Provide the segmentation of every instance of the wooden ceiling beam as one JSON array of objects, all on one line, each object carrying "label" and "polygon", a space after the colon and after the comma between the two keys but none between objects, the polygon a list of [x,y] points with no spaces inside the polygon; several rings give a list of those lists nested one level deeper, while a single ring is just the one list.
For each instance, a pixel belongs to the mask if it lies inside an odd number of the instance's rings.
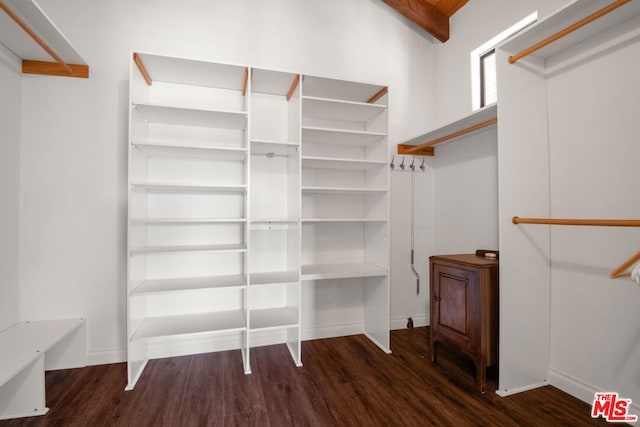
[{"label": "wooden ceiling beam", "polygon": [[446,42],[449,38],[449,18],[435,7],[423,0],[382,0],[388,5],[442,42]]}]

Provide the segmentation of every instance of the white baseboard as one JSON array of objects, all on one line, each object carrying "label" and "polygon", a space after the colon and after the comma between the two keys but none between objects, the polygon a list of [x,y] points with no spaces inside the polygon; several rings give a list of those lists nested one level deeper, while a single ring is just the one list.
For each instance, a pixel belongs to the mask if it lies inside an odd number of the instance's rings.
[{"label": "white baseboard", "polygon": [[[567,393],[591,405],[597,392],[621,392],[618,390],[614,390],[604,389],[594,386],[567,374],[556,370],[550,367],[548,371],[548,376],[550,384]],[[630,408],[630,412],[635,415],[640,415],[640,402],[636,402],[632,401]],[[620,398],[630,398],[627,396],[621,395]]]},{"label": "white baseboard", "polygon": [[127,361],[127,353],[126,349],[111,349],[107,350],[101,350],[88,352],[87,356],[86,361],[87,366],[100,365],[104,364],[121,363]]},{"label": "white baseboard", "polygon": [[496,394],[502,397],[504,397],[523,392],[531,390],[548,385],[550,384],[546,379],[545,381],[538,383],[531,384],[519,387],[504,389],[500,389],[496,390]]},{"label": "white baseboard", "polygon": [[[390,325],[390,330],[396,330],[403,329],[407,328],[408,316],[400,316],[391,318]],[[428,326],[429,322],[427,321],[429,320],[426,314],[420,314],[418,315],[411,315],[412,320],[413,318],[414,327],[419,327]]]}]

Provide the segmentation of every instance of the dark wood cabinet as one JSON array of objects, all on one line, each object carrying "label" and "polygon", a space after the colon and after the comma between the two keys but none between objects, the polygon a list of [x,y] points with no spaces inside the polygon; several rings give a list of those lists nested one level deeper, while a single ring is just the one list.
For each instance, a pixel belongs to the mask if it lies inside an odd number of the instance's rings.
[{"label": "dark wood cabinet", "polygon": [[476,369],[476,384],[481,393],[485,393],[486,367],[498,364],[498,261],[473,254],[460,254],[456,255],[430,256],[430,343],[433,362],[437,362],[438,342],[445,342],[465,353],[474,361]]}]

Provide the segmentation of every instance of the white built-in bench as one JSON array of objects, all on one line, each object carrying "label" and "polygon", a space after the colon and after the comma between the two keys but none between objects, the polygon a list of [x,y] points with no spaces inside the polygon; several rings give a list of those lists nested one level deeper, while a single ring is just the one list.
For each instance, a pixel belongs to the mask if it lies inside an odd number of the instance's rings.
[{"label": "white built-in bench", "polygon": [[0,333],[0,420],[46,414],[48,410],[45,398],[45,370],[84,366],[86,355],[86,331],[84,319],[65,319],[61,320],[33,321],[17,323]]}]

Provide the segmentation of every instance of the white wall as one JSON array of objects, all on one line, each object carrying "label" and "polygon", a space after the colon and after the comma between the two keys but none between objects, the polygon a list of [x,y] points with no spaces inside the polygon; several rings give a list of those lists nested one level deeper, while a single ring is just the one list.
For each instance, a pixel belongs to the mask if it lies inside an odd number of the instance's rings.
[{"label": "white wall", "polygon": [[[92,67],[88,81],[43,76],[24,78],[21,178],[23,182],[21,275],[22,311],[26,319],[81,315],[88,318],[90,362],[97,363],[124,359],[125,339],[125,312],[126,158],[128,67],[132,50],[256,66],[337,78],[386,84],[390,87],[390,145],[421,131],[419,125],[433,116],[433,47],[429,39],[405,25],[404,21],[377,0],[325,1],[301,0],[211,2],[206,0],[137,2],[126,1],[88,2],[80,0],[43,0],[39,3]],[[395,312],[403,314],[416,309],[397,302],[415,303],[397,289],[396,273],[403,269],[392,264],[392,299]],[[392,224],[392,233],[405,223]]]},{"label": "white wall", "polygon": [[0,91],[2,98],[0,105],[0,198],[2,205],[0,212],[0,331],[20,320],[19,305],[19,200],[20,130],[21,108],[21,84],[20,61],[14,55],[7,51],[0,44]]},{"label": "white wall", "polygon": [[[550,197],[552,217],[587,218],[639,218],[640,202],[638,198],[640,145],[640,96],[640,41],[620,48],[547,79],[547,93],[549,109],[550,167]],[[634,228],[587,227],[551,227],[551,315],[550,374],[552,382],[589,401],[595,391],[616,391],[636,404],[636,414],[640,406],[640,314],[640,286],[627,279],[609,279],[610,271],[639,250],[640,230]]]}]

